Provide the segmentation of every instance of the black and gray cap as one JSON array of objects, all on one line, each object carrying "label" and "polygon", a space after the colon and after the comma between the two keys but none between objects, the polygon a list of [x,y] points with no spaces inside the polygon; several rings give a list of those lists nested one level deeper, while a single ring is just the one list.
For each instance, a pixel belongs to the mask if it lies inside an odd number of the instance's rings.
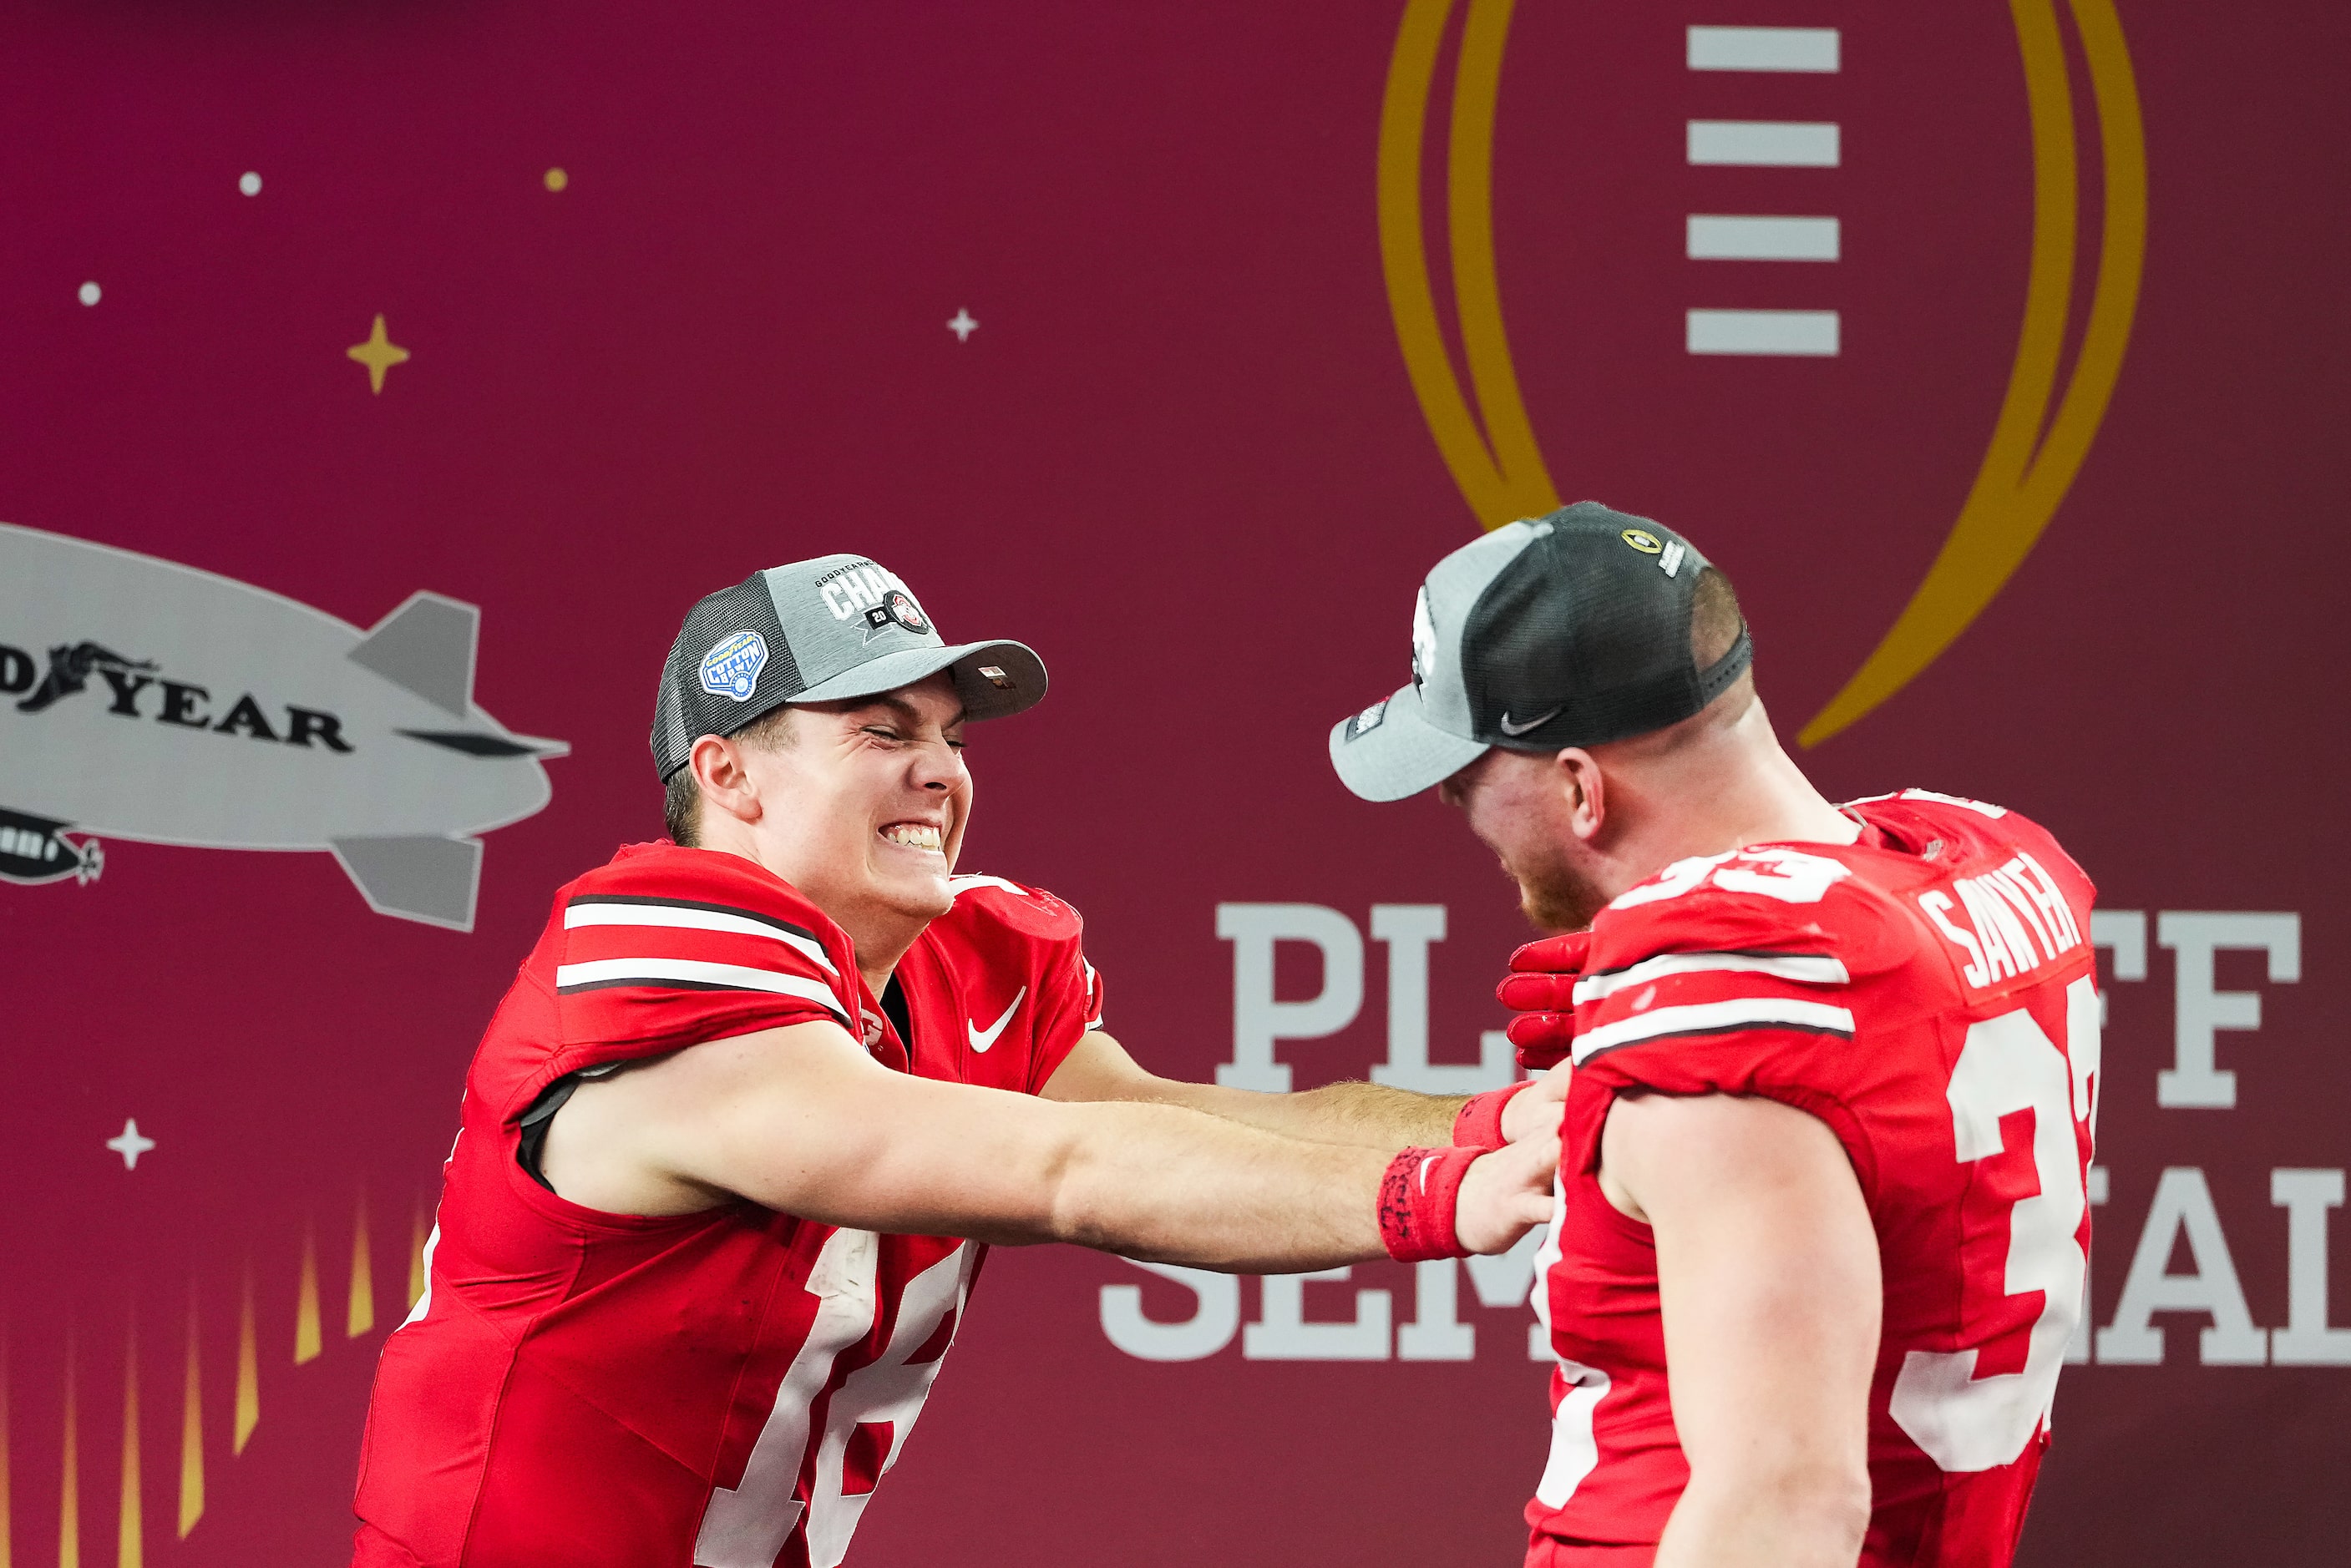
[{"label": "black and gray cap", "polygon": [[694,742],[705,734],[730,735],[784,703],[813,703],[878,695],[949,670],[968,721],[1008,716],[1036,704],[1048,689],[1045,668],[1030,648],[1011,640],[946,645],[904,581],[869,557],[843,553],[778,566],[704,597],[689,612],[663,672],[650,743],[663,781],[685,765]]},{"label": "black and gray cap", "polygon": [[1751,662],[1751,643],[1743,626],[1733,646],[1708,670],[1698,670],[1690,645],[1692,597],[1706,561],[1687,540],[1657,524],[1586,501],[1539,519],[1510,523],[1443,558],[1426,578],[1414,612],[1413,682],[1334,727],[1330,738],[1331,759],[1343,782],[1357,795],[1374,802],[1400,799],[1437,784],[1495,746],[1534,753],[1599,744],[1663,728],[1698,712],[1735,681]]}]

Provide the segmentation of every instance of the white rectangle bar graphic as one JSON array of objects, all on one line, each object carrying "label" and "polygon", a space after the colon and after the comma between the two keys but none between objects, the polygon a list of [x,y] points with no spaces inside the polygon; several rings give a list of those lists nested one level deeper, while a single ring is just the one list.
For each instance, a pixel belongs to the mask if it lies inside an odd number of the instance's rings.
[{"label": "white rectangle bar graphic", "polygon": [[1834,262],[1840,258],[1841,222],[1835,217],[1758,216],[1690,214],[1687,219],[1687,254],[1689,259],[1809,261]]},{"label": "white rectangle bar graphic", "polygon": [[1687,67],[1689,70],[1834,73],[1841,68],[1840,30],[1834,28],[1772,26],[1691,26],[1687,29]]},{"label": "white rectangle bar graphic", "polygon": [[1840,317],[1836,311],[1732,309],[1689,309],[1687,317],[1687,352],[1695,355],[1777,356],[1783,357],[1836,357],[1840,351]]},{"label": "white rectangle bar graphic", "polygon": [[1841,154],[1840,125],[1833,122],[1692,120],[1687,122],[1687,162],[1692,165],[1769,167],[1838,167]]}]

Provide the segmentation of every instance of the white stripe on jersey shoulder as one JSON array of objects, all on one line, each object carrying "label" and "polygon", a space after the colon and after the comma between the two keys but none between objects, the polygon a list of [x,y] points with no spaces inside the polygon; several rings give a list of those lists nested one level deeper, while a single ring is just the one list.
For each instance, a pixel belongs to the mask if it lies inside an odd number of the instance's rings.
[{"label": "white stripe on jersey shoulder", "polygon": [[1009,879],[991,875],[972,874],[951,877],[949,880],[953,895],[958,896],[965,891],[981,888],[997,888],[1019,896],[1029,896],[1032,890]]},{"label": "white stripe on jersey shoulder", "polygon": [[1705,972],[1754,972],[1805,984],[1828,985],[1847,983],[1851,976],[1837,958],[1823,955],[1744,951],[1663,953],[1617,971],[1595,972],[1579,980],[1573,990],[1573,1002],[1578,1005],[1604,998],[1618,991],[1669,976]]},{"label": "white stripe on jersey shoulder", "polygon": [[2009,815],[2008,808],[1980,801],[1921,788],[1907,788],[1896,792],[1856,797],[1843,803],[1847,807],[1891,800],[1912,800],[1931,801],[1972,810],[1995,820]]},{"label": "white stripe on jersey shoulder", "polygon": [[565,907],[564,924],[567,929],[592,927],[647,927],[691,929],[758,937],[779,941],[803,955],[832,975],[839,972],[820,944],[804,929],[773,918],[719,906],[679,900],[621,899],[582,897]]},{"label": "white stripe on jersey shoulder", "polygon": [[1855,1028],[1851,1011],[1823,1003],[1777,997],[1755,997],[1659,1008],[1577,1034],[1573,1057],[1578,1065],[1608,1050],[1650,1039],[1677,1035],[1729,1033],[1753,1027],[1778,1027],[1851,1037]]},{"label": "white stripe on jersey shoulder", "polygon": [[1080,959],[1090,1010],[1082,1026],[1084,1031],[1096,1031],[1102,1029],[1102,1010],[1101,1004],[1101,990],[1098,972],[1093,965],[1081,954]]},{"label": "white stripe on jersey shoulder", "polygon": [[847,1023],[848,1014],[838,998],[824,984],[810,979],[739,965],[670,958],[631,958],[590,961],[559,966],[555,974],[559,994],[600,988],[638,985],[658,988],[753,991],[803,998],[821,1003]]},{"label": "white stripe on jersey shoulder", "polygon": [[1999,819],[2009,814],[2007,808],[1972,799],[1924,789],[1911,788],[1900,792],[1901,799],[1931,801],[1960,807],[1979,813],[1991,819]]}]

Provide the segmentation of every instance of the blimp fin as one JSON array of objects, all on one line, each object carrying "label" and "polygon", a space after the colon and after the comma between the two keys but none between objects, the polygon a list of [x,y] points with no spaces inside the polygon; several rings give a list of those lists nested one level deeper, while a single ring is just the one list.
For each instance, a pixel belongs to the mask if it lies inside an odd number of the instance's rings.
[{"label": "blimp fin", "polygon": [[402,729],[394,732],[402,736],[432,743],[472,757],[490,759],[528,756],[557,757],[569,754],[568,743],[537,738],[461,731],[432,731]]},{"label": "blimp fin", "polygon": [[375,911],[465,931],[471,931],[483,848],[477,839],[416,836],[337,839],[329,846],[341,866]]},{"label": "blimp fin", "polygon": [[422,590],[381,622],[347,656],[352,660],[462,720],[469,716],[479,619],[476,607]]}]

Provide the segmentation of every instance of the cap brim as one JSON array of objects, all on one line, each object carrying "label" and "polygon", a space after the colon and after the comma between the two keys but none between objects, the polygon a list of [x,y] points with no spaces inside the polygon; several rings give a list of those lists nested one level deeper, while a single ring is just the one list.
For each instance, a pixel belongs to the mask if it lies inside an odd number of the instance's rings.
[{"label": "cap brim", "polygon": [[797,705],[872,697],[904,687],[950,670],[967,721],[1003,718],[1034,706],[1046,693],[1048,680],[1041,659],[1027,646],[1014,641],[986,641],[950,646],[911,649],[872,659],[801,692],[789,701]]},{"label": "cap brim", "polygon": [[1417,687],[1406,684],[1380,706],[1380,717],[1365,728],[1362,722],[1372,709],[1334,725],[1328,741],[1332,763],[1342,782],[1355,794],[1369,801],[1387,802],[1405,798],[1437,785],[1489,750],[1486,743],[1455,735],[1426,722]]}]

